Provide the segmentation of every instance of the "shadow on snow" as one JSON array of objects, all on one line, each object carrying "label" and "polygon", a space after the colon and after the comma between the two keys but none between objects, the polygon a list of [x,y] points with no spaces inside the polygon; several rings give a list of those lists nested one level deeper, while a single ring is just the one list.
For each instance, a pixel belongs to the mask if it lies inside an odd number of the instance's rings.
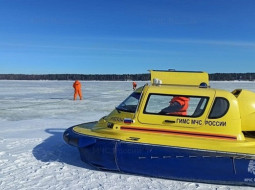
[{"label": "shadow on snow", "polygon": [[96,170],[95,168],[81,161],[79,152],[77,148],[69,145],[64,142],[63,137],[63,133],[65,129],[53,128],[47,129],[44,131],[52,135],[46,139],[40,144],[35,147],[34,147],[33,151],[32,151],[35,158],[43,162],[60,162],[79,167],[81,167],[92,170]]}]

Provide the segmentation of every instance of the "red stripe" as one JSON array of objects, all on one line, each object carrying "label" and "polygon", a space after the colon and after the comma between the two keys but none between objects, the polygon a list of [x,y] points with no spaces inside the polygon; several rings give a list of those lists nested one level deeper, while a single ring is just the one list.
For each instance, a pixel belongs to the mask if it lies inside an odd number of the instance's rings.
[{"label": "red stripe", "polygon": [[183,131],[165,130],[160,129],[142,128],[133,127],[127,126],[121,126],[121,130],[134,131],[145,132],[154,133],[167,134],[171,134],[185,136],[202,137],[207,138],[220,139],[231,140],[235,140],[238,139],[234,136],[222,135],[216,134],[202,133],[198,133]]}]

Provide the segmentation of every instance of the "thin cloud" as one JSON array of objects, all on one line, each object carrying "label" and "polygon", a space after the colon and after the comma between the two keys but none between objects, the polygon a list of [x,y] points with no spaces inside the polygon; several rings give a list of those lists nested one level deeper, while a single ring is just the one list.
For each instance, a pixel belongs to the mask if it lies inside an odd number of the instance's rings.
[{"label": "thin cloud", "polygon": [[[106,53],[144,53],[167,54],[180,54],[181,52],[170,50],[166,48],[161,50],[157,49],[157,45],[154,44],[155,49],[151,48],[145,48],[139,47],[141,48],[113,47],[108,46],[104,45],[101,47],[97,46],[93,47],[93,46],[88,47],[82,46],[73,46],[51,45],[44,45],[17,43],[0,43],[0,46],[20,48],[38,48],[47,49],[70,50],[93,51],[102,51]],[[104,40],[104,44],[111,44],[113,42],[121,42],[122,46],[125,46],[125,42],[134,42],[137,44],[141,45],[142,42],[151,43],[157,43],[178,44],[182,44],[186,45],[191,44],[197,45],[218,46],[224,46],[237,47],[250,48],[255,49],[255,42],[233,41],[208,40],[185,39],[180,39],[158,38],[94,38],[90,38],[90,40],[100,40],[98,39]],[[132,47],[138,47],[136,45]],[[149,45],[152,46],[153,48],[153,45]]]},{"label": "thin cloud", "polygon": [[233,41],[228,41],[210,40],[196,40],[182,39],[178,40],[170,39],[152,39],[152,41],[162,42],[173,43],[193,44],[208,45],[226,46],[246,47],[249,47],[254,48],[255,46],[255,42],[251,42]]},{"label": "thin cloud", "polygon": [[136,42],[140,42],[159,43],[167,43],[172,44],[176,43],[177,44],[190,44],[205,45],[224,46],[241,47],[245,47],[254,48],[255,46],[255,42],[236,41],[232,41],[216,40],[209,40],[191,39],[179,39],[161,38],[100,38],[106,40],[123,41],[127,41],[132,42],[132,41]]},{"label": "thin cloud", "polygon": [[0,46],[7,46],[19,48],[36,48],[51,49],[55,49],[78,50],[91,51],[95,51],[114,52],[126,52],[151,53],[175,53],[177,52],[164,51],[160,50],[146,49],[139,48],[141,49],[127,48],[116,48],[108,47],[91,47],[73,46],[65,46],[47,45],[34,45],[30,44],[12,43],[0,43]]}]

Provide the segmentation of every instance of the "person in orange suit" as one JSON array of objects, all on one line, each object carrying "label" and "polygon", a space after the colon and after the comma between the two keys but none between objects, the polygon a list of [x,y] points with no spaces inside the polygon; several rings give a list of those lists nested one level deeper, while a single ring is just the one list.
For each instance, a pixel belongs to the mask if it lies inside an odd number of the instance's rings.
[{"label": "person in orange suit", "polygon": [[74,99],[75,101],[78,94],[80,98],[80,100],[82,100],[82,96],[81,83],[77,80],[73,83],[74,93]]},{"label": "person in orange suit", "polygon": [[136,90],[137,85],[136,82],[133,82],[133,90]]},{"label": "person in orange suit", "polygon": [[178,96],[174,96],[169,103],[171,104],[167,107],[161,110],[160,114],[177,115],[181,115],[183,116],[187,115],[188,105],[189,107],[189,102],[190,98],[186,97]]}]

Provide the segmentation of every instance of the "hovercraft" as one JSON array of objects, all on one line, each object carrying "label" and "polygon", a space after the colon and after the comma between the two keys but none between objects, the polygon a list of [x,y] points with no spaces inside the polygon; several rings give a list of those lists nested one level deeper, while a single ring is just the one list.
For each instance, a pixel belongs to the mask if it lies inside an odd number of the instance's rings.
[{"label": "hovercraft", "polygon": [[[210,88],[208,73],[199,72],[157,71],[151,70],[151,83],[137,89],[108,115],[98,121],[80,124],[67,129],[63,135],[65,142],[78,148],[83,161],[99,169],[117,171],[132,174],[180,180],[220,184],[241,185],[255,186],[255,134],[255,93],[247,90],[239,89],[230,92],[223,90]],[[165,112],[170,101],[176,97],[185,97],[188,101],[187,109],[170,113]]]}]

